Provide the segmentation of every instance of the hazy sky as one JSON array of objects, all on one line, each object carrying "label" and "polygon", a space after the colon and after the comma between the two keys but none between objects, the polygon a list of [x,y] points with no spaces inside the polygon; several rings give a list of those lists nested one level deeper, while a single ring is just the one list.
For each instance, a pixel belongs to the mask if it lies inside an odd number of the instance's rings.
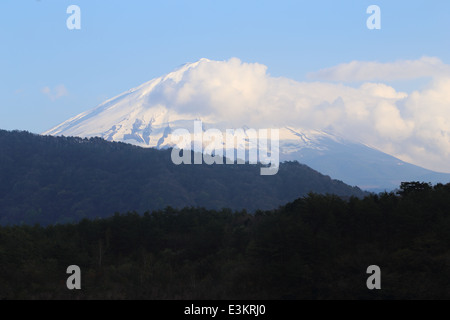
[{"label": "hazy sky", "polygon": [[[0,5],[0,128],[25,130],[40,133],[81,112],[91,109],[105,100],[170,71],[185,63],[205,58],[222,61],[235,57],[244,63],[257,63],[266,67],[264,76],[290,78],[302,84],[307,93],[307,84],[322,86],[333,85],[328,94],[331,105],[338,100],[333,90],[344,84],[344,99],[358,99],[364,103],[358,92],[372,89],[368,83],[381,84],[383,98],[371,116],[393,119],[391,123],[376,122],[366,135],[385,132],[384,142],[375,145],[414,163],[414,149],[424,157],[427,150],[421,145],[435,141],[434,148],[439,150],[427,166],[424,159],[417,162],[430,168],[450,171],[450,167],[439,165],[450,158],[450,136],[445,128],[450,122],[450,98],[444,92],[450,92],[450,38],[450,1],[437,0],[425,1],[383,0],[271,1],[256,0],[162,1],[134,0],[125,1],[73,0],[1,0]],[[66,27],[67,7],[74,4],[81,8],[81,30],[70,30]],[[370,30],[366,27],[367,7],[374,4],[381,8],[381,30]],[[394,151],[407,137],[412,145],[410,151]],[[431,118],[418,125],[417,118],[430,116],[426,109],[432,103]],[[411,132],[421,129],[421,138],[412,138]],[[439,122],[437,131],[432,131],[435,121]]]}]

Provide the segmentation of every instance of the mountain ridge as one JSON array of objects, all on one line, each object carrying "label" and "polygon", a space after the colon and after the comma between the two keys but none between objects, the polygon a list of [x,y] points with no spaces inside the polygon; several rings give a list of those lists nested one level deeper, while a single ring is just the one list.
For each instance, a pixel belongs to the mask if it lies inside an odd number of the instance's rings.
[{"label": "mountain ridge", "polygon": [[151,148],[143,148],[119,142],[109,142],[99,138],[58,137],[37,135],[18,131],[12,132],[0,130],[0,209],[0,225],[17,224],[39,224],[71,223],[86,218],[90,219],[108,217],[117,212],[135,211],[142,213],[171,206],[175,208],[194,207],[204,207],[208,209],[217,209],[246,210],[250,211],[272,209],[310,193],[335,194],[345,199],[352,196],[363,197],[367,193],[321,174],[305,165],[294,162],[281,163],[277,176],[260,176],[260,165],[174,165],[171,160],[171,149],[159,150]]}]

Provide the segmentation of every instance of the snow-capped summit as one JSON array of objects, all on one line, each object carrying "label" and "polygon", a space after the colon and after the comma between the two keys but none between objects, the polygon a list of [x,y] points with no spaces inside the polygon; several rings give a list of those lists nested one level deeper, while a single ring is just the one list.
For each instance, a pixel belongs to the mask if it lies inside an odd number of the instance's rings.
[{"label": "snow-capped summit", "polygon": [[[143,147],[165,148],[173,146],[171,135],[173,131],[180,128],[191,130],[195,120],[202,120],[205,129],[214,128],[221,130],[239,128],[246,128],[247,121],[261,116],[259,111],[245,110],[251,117],[240,117],[241,112],[245,107],[245,99],[254,97],[245,85],[253,80],[246,74],[230,77],[231,71],[221,69],[220,62],[204,59],[186,64],[171,73],[149,81],[108,100],[91,110],[80,114],[43,133],[45,135],[91,137],[100,137],[110,141],[120,141]],[[450,182],[450,175],[436,173],[407,163],[358,142],[343,138],[335,133],[285,124],[276,126],[280,133],[280,160],[296,160],[332,177],[368,190],[394,189],[403,181],[417,180],[431,182]],[[220,104],[222,98],[230,98],[240,106],[230,111],[228,107]],[[233,126],[222,116],[228,113],[234,117]],[[256,73],[266,70],[257,65],[250,65],[246,68],[255,68]],[[258,87],[250,90],[265,90]],[[216,109],[209,108],[214,104]]]}]

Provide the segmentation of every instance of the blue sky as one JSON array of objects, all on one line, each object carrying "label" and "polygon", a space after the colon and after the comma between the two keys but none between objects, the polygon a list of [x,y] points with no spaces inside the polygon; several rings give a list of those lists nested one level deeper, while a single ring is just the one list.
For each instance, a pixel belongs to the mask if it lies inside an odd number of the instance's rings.
[{"label": "blue sky", "polygon": [[[393,62],[398,60],[419,59],[424,56],[435,57],[450,65],[450,1],[435,0],[427,1],[338,0],[298,1],[226,0],[157,1],[139,0],[120,1],[76,0],[2,0],[0,4],[0,129],[17,129],[40,133],[77,114],[92,108],[103,101],[151,79],[169,72],[184,63],[198,60],[203,57],[214,60],[225,60],[235,56],[245,62],[257,62],[268,66],[268,73],[275,77],[282,76],[304,82],[307,74],[355,60],[364,61]],[[371,30],[366,29],[367,7],[373,4],[380,6],[382,13],[382,30]],[[81,7],[82,30],[68,30],[66,26],[67,8],[71,3]],[[406,90],[411,83],[398,86]]]}]

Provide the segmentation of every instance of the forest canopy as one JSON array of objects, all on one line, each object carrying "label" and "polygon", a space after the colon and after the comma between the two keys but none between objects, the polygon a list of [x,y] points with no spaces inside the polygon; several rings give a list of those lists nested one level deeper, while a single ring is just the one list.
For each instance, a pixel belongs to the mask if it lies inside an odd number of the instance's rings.
[{"label": "forest canopy", "polygon": [[[44,227],[38,226],[0,227],[0,299],[254,299],[450,299],[450,185],[431,185],[415,182],[402,184],[399,193],[387,193],[346,200],[336,196],[311,194],[274,210],[258,211],[251,215],[245,211],[209,210],[199,208],[167,209],[139,214],[133,212],[104,219],[83,220],[79,223]],[[78,291],[69,291],[66,287],[66,268],[70,265],[79,265],[82,273],[82,288]],[[382,290],[367,290],[367,266],[376,265],[381,268]]]}]

